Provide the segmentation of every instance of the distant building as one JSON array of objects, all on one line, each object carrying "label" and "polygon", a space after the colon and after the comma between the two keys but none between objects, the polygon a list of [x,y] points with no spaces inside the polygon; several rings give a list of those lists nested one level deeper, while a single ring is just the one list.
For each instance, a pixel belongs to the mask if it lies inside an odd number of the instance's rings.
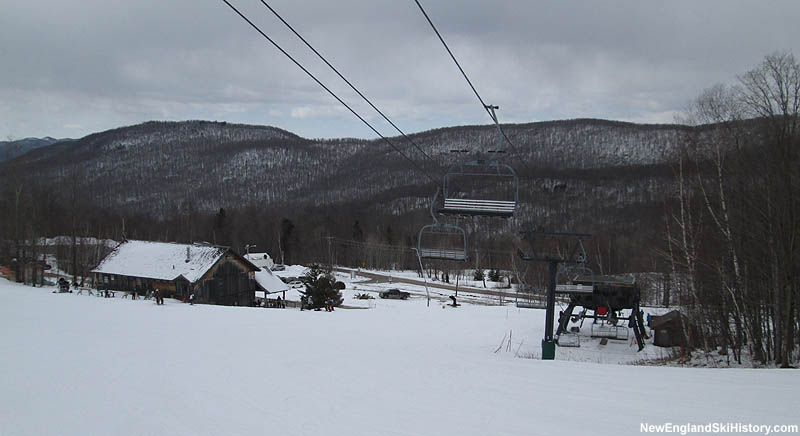
[{"label": "distant building", "polygon": [[270,256],[266,253],[248,253],[243,256],[252,263],[261,269],[265,269],[270,270],[274,266],[274,262]]},{"label": "distant building", "polygon": [[270,270],[275,264],[267,253],[248,253],[243,256],[252,263],[261,269],[255,273],[255,278],[257,286],[256,297],[256,301],[264,301],[268,299],[270,294],[275,294],[280,293],[284,301],[286,298],[286,292],[289,289],[287,284],[285,283]]},{"label": "distant building", "polygon": [[185,244],[129,240],[119,244],[92,272],[98,289],[144,292],[156,289],[176,298],[187,299],[194,292],[196,302],[201,303],[228,305],[252,305],[255,298],[255,291],[260,288],[256,281],[255,274],[260,271],[258,267],[229,248],[207,244]]},{"label": "distant building", "polygon": [[663,315],[657,316],[652,316],[649,325],[654,332],[654,345],[661,347],[670,347],[684,345],[691,346],[691,337],[694,332],[694,328],[687,317],[677,310],[674,310]]}]

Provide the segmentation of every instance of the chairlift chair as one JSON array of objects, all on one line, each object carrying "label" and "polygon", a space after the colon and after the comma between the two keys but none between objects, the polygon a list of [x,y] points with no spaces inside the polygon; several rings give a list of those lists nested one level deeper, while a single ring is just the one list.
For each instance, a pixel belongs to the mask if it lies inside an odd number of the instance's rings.
[{"label": "chairlift chair", "polygon": [[594,338],[605,338],[615,340],[627,340],[629,336],[629,331],[627,327],[611,324],[604,321],[598,324],[591,324],[590,332],[590,336]]},{"label": "chairlift chair", "polygon": [[484,216],[508,218],[512,217],[517,206],[519,193],[518,178],[513,168],[497,161],[480,159],[469,161],[453,166],[444,177],[443,190],[444,205],[438,212],[442,214],[465,216]]},{"label": "chairlift chair", "polygon": [[[595,275],[593,270],[585,265],[588,257],[582,242],[580,239],[573,249],[570,257],[576,260],[571,264],[560,264],[556,276],[557,292],[567,294],[590,294],[594,292],[595,286]],[[573,283],[576,281],[580,283]]]},{"label": "chairlift chair", "polygon": [[[581,302],[586,298],[591,298],[595,291],[595,276],[593,270],[587,267],[585,264],[587,257],[583,244],[579,240],[579,244],[575,246],[571,257],[577,259],[576,263],[571,265],[565,264],[561,264],[556,274],[556,292],[562,294],[566,294],[570,296],[570,301],[566,310],[561,313],[558,322],[557,336],[566,331],[570,320],[577,321],[573,319],[573,312],[576,307],[582,305]],[[581,318],[581,328],[587,311],[585,305],[583,310],[578,317]]]},{"label": "chairlift chair", "polygon": [[576,333],[566,333],[566,332],[558,335],[556,342],[559,347],[566,347],[577,348],[581,346],[580,340],[580,336]]},{"label": "chairlift chair", "polygon": [[447,224],[436,222],[436,223],[424,226],[419,232],[418,241],[418,253],[420,258],[425,259],[440,260],[463,261],[467,261],[468,259],[466,240],[466,233],[463,228],[455,225]]},{"label": "chairlift chair", "polygon": [[468,260],[466,232],[461,226],[439,222],[433,210],[433,205],[435,205],[440,192],[437,190],[431,205],[431,213],[434,223],[423,226],[418,235],[418,239],[417,252],[420,259],[460,261],[464,261]]},{"label": "chairlift chair", "polygon": [[595,288],[595,276],[593,271],[589,268],[583,265],[574,265],[570,266],[566,266],[560,269],[557,274],[557,292],[566,294],[579,293],[587,293],[591,294]]},{"label": "chairlift chair", "polygon": [[[465,162],[450,168],[444,179],[443,188],[444,205],[439,213],[463,216],[485,216],[509,218],[513,216],[518,203],[519,184],[517,175],[511,166],[499,163],[497,159],[479,159]],[[501,128],[495,111],[500,106],[490,105],[485,105],[497,129],[498,146],[502,148],[504,135]],[[503,149],[488,151],[492,153],[504,153]],[[464,192],[460,192],[460,188],[467,188]],[[457,150],[461,152],[467,150]]]}]

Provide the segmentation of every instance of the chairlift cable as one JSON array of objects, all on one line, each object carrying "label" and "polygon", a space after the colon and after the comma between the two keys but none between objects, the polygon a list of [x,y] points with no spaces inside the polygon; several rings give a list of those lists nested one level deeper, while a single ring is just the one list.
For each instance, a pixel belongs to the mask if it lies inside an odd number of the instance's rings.
[{"label": "chairlift cable", "polygon": [[[428,15],[418,0],[414,0],[422,13],[454,62],[467,82],[484,109],[495,124],[505,140],[512,148],[516,154],[519,154],[515,146],[508,137],[500,125],[496,117],[492,112],[492,106],[486,104],[476,89],[457,59]],[[526,166],[523,159],[523,165]]]},{"label": "chairlift cable", "polygon": [[359,90],[346,78],[321,54],[302,36],[273,8],[264,0],[260,0],[263,5],[268,9],[293,33],[316,55],[348,85],[355,92],[377,112],[386,121],[417,149],[421,153],[436,166],[441,169],[441,166],[414,141],[381,111]]},{"label": "chairlift cable", "polygon": [[427,177],[432,183],[438,183],[431,175],[410,158],[403,153],[397,146],[379,132],[367,121],[339,97],[301,64],[263,31],[227,0],[222,0],[223,2],[260,34],[291,61],[331,95],[376,134],[393,148]]},{"label": "chairlift cable", "polygon": [[444,40],[442,36],[418,0],[414,0],[422,13],[434,31],[456,65],[464,77],[483,107],[491,117],[491,113],[489,110],[488,106],[481,97],[469,78],[465,72],[449,47]]}]

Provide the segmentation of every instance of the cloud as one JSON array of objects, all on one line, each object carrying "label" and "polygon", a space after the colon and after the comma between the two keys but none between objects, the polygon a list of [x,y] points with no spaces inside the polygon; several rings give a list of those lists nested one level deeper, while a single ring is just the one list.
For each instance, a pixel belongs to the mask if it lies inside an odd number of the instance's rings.
[{"label": "cloud", "polygon": [[[223,119],[227,121],[277,125],[311,137],[353,136],[374,137],[373,133],[221,2],[88,0],[77,3],[47,0],[35,3],[20,2],[4,10],[0,32],[4,68],[0,72],[0,136],[71,136],[153,119]],[[500,105],[500,120],[513,122],[582,117],[659,121],[716,82],[730,82],[774,50],[791,50],[800,37],[794,18],[800,14],[800,1],[781,0],[768,3],[738,0],[650,2],[619,0],[609,2],[504,0],[491,1],[423,2],[485,102]],[[451,125],[490,122],[485,112],[413,2],[344,0],[338,2],[274,0],[271,4],[373,102],[407,132]],[[256,0],[231,1],[309,70],[368,120],[378,120],[377,115]]]},{"label": "cloud", "polygon": [[313,114],[313,110],[309,107],[305,106],[304,107],[300,107],[294,108],[291,110],[291,116],[294,118],[298,118],[302,119],[304,118],[308,118]]}]

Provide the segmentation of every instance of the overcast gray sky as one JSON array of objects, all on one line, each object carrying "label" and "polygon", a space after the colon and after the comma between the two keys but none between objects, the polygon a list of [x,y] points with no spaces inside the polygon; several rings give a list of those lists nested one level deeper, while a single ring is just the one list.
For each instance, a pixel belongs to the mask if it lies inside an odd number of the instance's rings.
[{"label": "overcast gray sky", "polygon": [[[0,23],[0,139],[34,136],[81,137],[90,133],[151,120],[203,119],[278,126],[306,137],[375,137],[373,133],[237,16],[220,0],[41,0],[4,0]],[[756,66],[768,52],[789,51],[800,57],[800,0],[648,1],[420,0],[486,102],[499,105],[501,122],[522,122],[587,117],[646,122],[672,122],[676,113],[705,88],[719,82],[734,83],[736,76]],[[490,120],[412,0],[270,0],[270,4],[404,131],[411,132],[454,125],[487,124]],[[395,134],[256,0],[229,0],[386,135]]]}]

